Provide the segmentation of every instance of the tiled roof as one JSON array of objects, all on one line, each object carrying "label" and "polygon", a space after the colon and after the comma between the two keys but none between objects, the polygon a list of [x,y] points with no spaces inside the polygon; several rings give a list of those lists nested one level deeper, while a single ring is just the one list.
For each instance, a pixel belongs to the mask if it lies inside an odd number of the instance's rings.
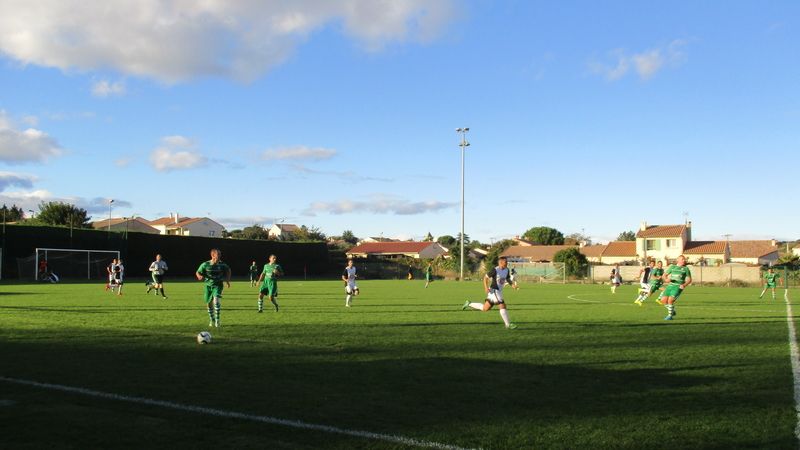
[{"label": "tiled roof", "polygon": [[609,243],[605,251],[603,251],[602,256],[630,257],[634,257],[637,255],[636,248],[636,241],[613,241]]},{"label": "tiled roof", "polygon": [[683,253],[688,254],[723,254],[725,251],[725,247],[726,243],[723,241],[690,241],[685,245]]},{"label": "tiled roof", "polygon": [[581,253],[588,257],[600,257],[607,247],[607,245],[589,245],[591,246],[586,246],[580,249]]},{"label": "tiled roof", "polygon": [[731,258],[757,258],[778,251],[778,245],[773,245],[773,241],[769,240],[756,240],[752,241],[729,241],[730,246]]},{"label": "tiled roof", "polygon": [[[157,219],[153,221],[148,222],[147,224],[151,226],[167,225],[171,225],[175,224],[175,218],[173,217],[162,217],[164,218]],[[178,222],[179,222],[190,219],[187,217],[179,217]]]},{"label": "tiled roof", "polygon": [[433,242],[376,242],[374,243],[363,243],[349,250],[345,253],[355,253],[359,254],[364,253],[380,253],[387,254],[410,253],[418,253],[437,243]]},{"label": "tiled roof", "polygon": [[577,246],[571,245],[551,245],[549,246],[512,246],[506,249],[500,256],[504,256],[508,258],[524,258],[529,259],[534,262],[545,261],[552,261],[554,255],[559,251],[570,248],[577,248]]},{"label": "tiled roof", "polygon": [[645,230],[641,230],[636,234],[636,238],[641,237],[645,238],[650,237],[680,237],[687,225],[653,225],[651,226],[647,226]]},{"label": "tiled roof", "polygon": [[297,225],[290,224],[282,225],[284,224],[279,224],[277,225],[282,231],[287,232],[292,232],[296,231],[300,229]]}]

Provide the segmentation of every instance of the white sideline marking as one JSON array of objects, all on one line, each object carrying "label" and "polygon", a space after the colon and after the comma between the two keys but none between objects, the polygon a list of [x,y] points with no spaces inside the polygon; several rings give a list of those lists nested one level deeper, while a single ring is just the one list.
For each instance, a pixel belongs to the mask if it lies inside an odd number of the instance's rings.
[{"label": "white sideline marking", "polygon": [[[714,311],[742,311],[755,312],[776,313],[779,311],[771,310],[759,310],[749,309],[727,308],[717,308],[698,306],[689,306],[681,305],[681,309],[713,310]],[[567,296],[567,298],[572,300],[590,303],[601,303],[609,305],[635,306],[633,302],[619,303],[621,302],[609,302],[598,300],[591,300],[579,298],[576,297],[577,294]],[[603,294],[580,294],[581,296],[594,295],[605,295]],[[658,305],[653,302],[654,306],[660,306]]]},{"label": "white sideline marking", "polygon": [[473,449],[397,436],[354,430],[348,430],[330,426],[311,424],[299,421],[284,420],[265,416],[259,416],[188,405],[183,405],[169,402],[137,397],[126,396],[79,388],[4,377],[0,375],[0,381],[10,382],[25,385],[82,394],[109,399],[171,408],[180,410],[203,413],[231,418],[244,419],[299,428],[386,441],[409,445],[439,449],[452,450],[482,450],[478,448]]},{"label": "white sideline marking", "polygon": [[789,333],[789,341],[792,369],[794,384],[794,393],[795,407],[798,422],[795,427],[795,435],[800,441],[800,353],[798,350],[796,330],[794,325],[792,307],[788,294],[787,288],[784,295],[787,308],[787,321]]}]

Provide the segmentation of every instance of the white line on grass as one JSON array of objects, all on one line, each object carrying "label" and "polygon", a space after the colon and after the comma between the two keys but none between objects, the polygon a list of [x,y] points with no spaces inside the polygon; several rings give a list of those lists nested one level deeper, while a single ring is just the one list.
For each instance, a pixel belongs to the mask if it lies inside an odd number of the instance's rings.
[{"label": "white line on grass", "polygon": [[58,390],[114,400],[158,406],[231,418],[243,419],[318,431],[386,441],[408,445],[447,450],[482,450],[478,448],[473,449],[397,436],[354,430],[348,430],[330,426],[311,424],[299,421],[284,420],[265,416],[259,416],[188,405],[183,405],[169,402],[137,397],[133,397],[101,392],[87,389],[11,378],[0,376],[0,381],[3,381],[25,385]]},{"label": "white line on grass", "polygon": [[795,435],[800,441],[800,354],[798,350],[796,331],[794,324],[793,317],[792,306],[788,294],[787,288],[784,295],[787,309],[787,321],[789,333],[789,341],[791,361],[794,383],[794,397],[798,423],[795,428]]},{"label": "white line on grass", "polygon": [[[720,308],[697,306],[687,306],[681,305],[681,309],[695,309],[702,310],[725,311],[740,311],[757,312],[776,313],[779,311],[771,310],[759,310],[749,309],[727,308]],[[591,300],[578,298],[574,295],[570,295],[566,298],[573,300],[589,303],[600,303],[608,305],[634,306],[633,302],[626,303],[610,302],[599,300]],[[605,295],[603,294],[580,294],[581,296],[592,295]]]}]

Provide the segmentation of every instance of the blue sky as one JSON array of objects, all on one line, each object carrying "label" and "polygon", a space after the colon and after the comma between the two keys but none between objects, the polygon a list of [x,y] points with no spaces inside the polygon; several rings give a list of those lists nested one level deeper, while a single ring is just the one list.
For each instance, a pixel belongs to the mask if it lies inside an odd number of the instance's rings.
[{"label": "blue sky", "polygon": [[107,219],[112,198],[112,217],[142,216],[150,221],[176,212],[191,217],[209,216],[231,230],[259,223],[270,226],[275,219],[316,228],[331,236],[350,230],[358,237],[376,236],[419,239],[426,234],[457,236],[461,228],[461,135],[454,129],[467,126],[465,209],[466,235],[487,243],[521,234],[535,226],[551,226],[566,234],[583,232],[602,244],[645,222],[666,225],[692,221],[694,239],[797,239],[798,213],[792,201],[800,138],[800,1],[596,2],[409,0],[206,1],[202,3],[164,0],[4,0],[0,5],[0,201],[34,211],[41,201],[64,201],[85,208],[95,220]]}]

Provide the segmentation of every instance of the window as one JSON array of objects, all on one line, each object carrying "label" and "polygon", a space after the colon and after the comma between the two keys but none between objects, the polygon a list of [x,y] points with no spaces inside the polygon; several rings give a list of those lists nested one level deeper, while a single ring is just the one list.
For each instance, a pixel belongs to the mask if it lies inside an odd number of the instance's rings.
[{"label": "window", "polygon": [[211,237],[214,237],[215,236],[215,232],[214,230],[210,230],[208,235]]},{"label": "window", "polygon": [[653,251],[651,250],[656,250],[656,241],[654,240],[646,240],[646,250]]},{"label": "window", "polygon": [[673,239],[667,239],[666,244],[668,249],[669,248],[676,248],[677,246],[677,240]]}]

